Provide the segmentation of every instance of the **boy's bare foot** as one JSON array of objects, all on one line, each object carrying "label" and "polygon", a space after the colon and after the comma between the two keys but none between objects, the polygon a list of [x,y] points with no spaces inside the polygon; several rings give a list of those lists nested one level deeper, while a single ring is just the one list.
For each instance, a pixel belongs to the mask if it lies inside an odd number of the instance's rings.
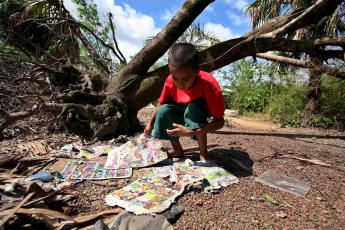
[{"label": "boy's bare foot", "polygon": [[179,141],[178,140],[176,141],[171,141],[171,144],[173,148],[172,150],[168,151],[168,157],[171,158],[179,158],[184,157],[184,152],[181,145]]},{"label": "boy's bare foot", "polygon": [[173,149],[171,149],[167,151],[169,159],[170,158],[180,158],[184,157],[184,154],[182,150],[182,152],[178,151],[178,152]]}]

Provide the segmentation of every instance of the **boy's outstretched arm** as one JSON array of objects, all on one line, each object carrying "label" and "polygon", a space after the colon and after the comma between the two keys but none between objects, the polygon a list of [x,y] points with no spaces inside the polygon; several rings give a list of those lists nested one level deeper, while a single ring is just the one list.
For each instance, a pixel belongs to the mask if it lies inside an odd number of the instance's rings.
[{"label": "boy's outstretched arm", "polygon": [[150,120],[146,125],[145,130],[144,128],[144,133],[147,135],[151,134],[151,132],[153,129],[156,116],[156,113],[158,109],[161,105],[162,104],[158,103],[157,104],[153,112]]},{"label": "boy's outstretched arm", "polygon": [[167,132],[169,135],[174,136],[195,136],[199,134],[210,133],[222,128],[224,125],[224,117],[222,117],[220,118],[214,119],[204,127],[195,130],[191,130],[182,125],[178,124],[173,124],[174,129],[168,129]]}]

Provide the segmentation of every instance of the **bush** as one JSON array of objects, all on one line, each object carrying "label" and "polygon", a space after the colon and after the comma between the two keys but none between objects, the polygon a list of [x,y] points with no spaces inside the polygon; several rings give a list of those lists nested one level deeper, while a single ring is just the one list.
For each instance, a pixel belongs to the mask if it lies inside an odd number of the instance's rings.
[{"label": "bush", "polygon": [[251,81],[244,81],[235,87],[235,92],[228,100],[232,101],[231,102],[231,107],[238,109],[242,114],[244,111],[261,112],[262,112],[267,105],[268,104],[269,92],[269,87],[268,85],[264,83],[260,84],[255,83]]},{"label": "bush", "polygon": [[329,128],[333,125],[333,122],[331,118],[323,116],[319,115],[321,116],[316,116],[312,118],[310,122],[309,121],[310,126],[314,127]]},{"label": "bush", "polygon": [[289,86],[282,86],[278,94],[274,95],[270,101],[265,111],[270,114],[274,122],[280,123],[282,127],[297,127],[301,124],[303,116],[302,112],[305,105],[307,99],[306,94],[306,86],[287,85]]},{"label": "bush", "polygon": [[330,76],[326,76],[322,78],[321,90],[320,107],[320,115],[324,118],[316,117],[316,121],[312,124],[317,125],[319,122],[326,123],[321,125],[329,125],[330,122],[339,128],[345,128],[345,80],[340,80]]}]

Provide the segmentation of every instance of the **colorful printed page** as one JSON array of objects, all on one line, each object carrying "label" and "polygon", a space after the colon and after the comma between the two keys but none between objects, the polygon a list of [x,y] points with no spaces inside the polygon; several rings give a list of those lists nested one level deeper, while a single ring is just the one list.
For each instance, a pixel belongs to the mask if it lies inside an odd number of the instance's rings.
[{"label": "colorful printed page", "polygon": [[170,177],[170,181],[180,182],[182,183],[191,184],[196,181],[200,180],[200,178],[204,179],[204,190],[211,190],[220,189],[221,187],[225,187],[231,184],[239,182],[239,179],[224,169],[218,166],[212,162],[191,162],[178,162],[173,164],[173,166],[153,167],[152,170],[153,175],[160,177]]},{"label": "colorful printed page", "polygon": [[127,178],[131,177],[132,173],[132,168],[127,168],[114,170],[104,169],[104,163],[94,161],[90,161],[70,160],[65,166],[61,173],[65,180],[84,180],[82,179],[91,180],[107,179],[118,178]]},{"label": "colorful printed page", "polygon": [[171,173],[172,169],[173,171],[173,166],[164,166],[160,167],[152,167],[152,174],[157,176],[160,177],[169,177]]},{"label": "colorful printed page", "polygon": [[148,214],[159,213],[164,211],[169,208],[171,204],[184,190],[184,186],[180,183],[171,183],[167,178],[163,178],[154,176],[148,176],[137,180],[123,188],[115,191],[110,194],[106,196],[106,203],[110,206],[119,206],[124,208],[128,211],[137,214]]},{"label": "colorful printed page", "polygon": [[183,162],[179,163],[174,163],[172,169],[170,176],[170,181],[175,182],[181,183],[184,185],[189,185],[194,183],[198,181],[200,181],[204,179],[204,175],[199,172],[192,167],[190,166],[188,166]]},{"label": "colorful printed page", "polygon": [[162,150],[163,146],[161,141],[152,138],[148,139],[142,135],[133,140],[129,141],[117,148],[112,150],[108,155],[107,161],[105,165],[105,169],[114,169],[140,167],[145,167],[159,162],[167,158],[166,152]]},{"label": "colorful printed page", "polygon": [[81,149],[78,156],[81,158],[85,158],[88,159],[88,160],[97,158],[102,155],[107,154],[112,151],[115,147],[110,145],[99,145],[101,146],[84,147]]},{"label": "colorful printed page", "polygon": [[238,183],[239,179],[227,171],[220,167],[197,167],[196,170],[203,175],[207,181],[209,185],[205,186],[204,190],[212,190],[219,189],[222,187],[226,187],[231,184]]}]

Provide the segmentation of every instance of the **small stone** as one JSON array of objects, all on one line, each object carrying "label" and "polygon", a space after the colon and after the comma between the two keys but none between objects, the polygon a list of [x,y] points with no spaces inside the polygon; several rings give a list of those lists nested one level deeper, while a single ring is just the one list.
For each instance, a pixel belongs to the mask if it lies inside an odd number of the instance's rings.
[{"label": "small stone", "polygon": [[235,210],[239,209],[241,206],[239,205],[234,205],[233,208]]},{"label": "small stone", "polygon": [[202,206],[203,205],[203,201],[201,200],[197,200],[199,201],[196,201],[195,205],[198,206]]},{"label": "small stone", "polygon": [[276,212],[275,215],[280,218],[284,219],[287,218],[287,214],[283,213],[285,212],[280,211],[278,212]]},{"label": "small stone", "polygon": [[304,166],[297,166],[296,169],[299,170],[304,168]]},{"label": "small stone", "polygon": [[327,210],[323,210],[324,215],[325,214],[329,214],[329,211]]},{"label": "small stone", "polygon": [[318,196],[319,197],[316,197],[317,200],[322,201],[323,201],[323,198]]}]

